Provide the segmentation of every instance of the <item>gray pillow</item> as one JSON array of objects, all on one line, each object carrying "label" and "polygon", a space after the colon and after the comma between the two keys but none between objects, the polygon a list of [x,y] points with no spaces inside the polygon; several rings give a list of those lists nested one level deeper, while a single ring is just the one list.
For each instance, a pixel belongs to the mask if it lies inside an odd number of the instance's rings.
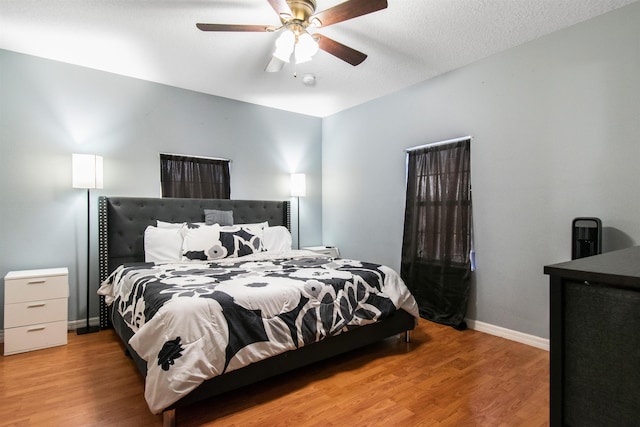
[{"label": "gray pillow", "polygon": [[233,211],[226,211],[206,209],[204,211],[205,217],[205,221],[206,225],[218,224],[222,226],[234,225],[233,218]]}]

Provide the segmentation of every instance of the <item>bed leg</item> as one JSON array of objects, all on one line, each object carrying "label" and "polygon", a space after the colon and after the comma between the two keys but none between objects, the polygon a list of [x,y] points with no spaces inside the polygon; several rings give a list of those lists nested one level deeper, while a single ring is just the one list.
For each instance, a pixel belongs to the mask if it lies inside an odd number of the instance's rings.
[{"label": "bed leg", "polygon": [[176,427],[176,422],[175,409],[171,409],[167,410],[166,410],[162,412],[163,419],[163,427]]},{"label": "bed leg", "polygon": [[405,330],[405,341],[406,343],[410,343],[411,341],[411,330],[407,330],[406,332]]}]

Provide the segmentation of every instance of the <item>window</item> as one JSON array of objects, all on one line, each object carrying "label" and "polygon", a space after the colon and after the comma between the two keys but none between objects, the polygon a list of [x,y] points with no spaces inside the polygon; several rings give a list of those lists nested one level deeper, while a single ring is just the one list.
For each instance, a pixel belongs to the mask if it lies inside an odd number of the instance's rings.
[{"label": "window", "polygon": [[162,197],[230,199],[230,160],[220,159],[164,154],[160,154]]},{"label": "window", "polygon": [[451,155],[446,147],[438,147],[428,153],[416,153],[412,167],[416,183],[414,200],[417,217],[418,257],[425,261],[446,261],[454,265],[466,265],[469,256],[471,204],[470,191],[470,171],[468,161],[464,156]]}]

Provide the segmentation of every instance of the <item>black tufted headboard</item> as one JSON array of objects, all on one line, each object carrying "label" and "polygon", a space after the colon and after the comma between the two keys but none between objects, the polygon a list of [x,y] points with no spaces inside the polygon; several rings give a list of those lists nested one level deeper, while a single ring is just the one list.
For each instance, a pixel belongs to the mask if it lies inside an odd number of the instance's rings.
[{"label": "black tufted headboard", "polygon": [[[99,197],[99,273],[101,283],[116,268],[123,263],[144,262],[144,249],[143,238],[146,227],[150,225],[156,225],[156,220],[171,222],[204,222],[204,209],[233,210],[234,223],[252,223],[268,221],[270,226],[282,225],[290,229],[290,201],[270,201],[215,199],[146,198],[140,197]],[[106,307],[101,298],[100,315],[101,327],[108,327],[108,317]]]}]

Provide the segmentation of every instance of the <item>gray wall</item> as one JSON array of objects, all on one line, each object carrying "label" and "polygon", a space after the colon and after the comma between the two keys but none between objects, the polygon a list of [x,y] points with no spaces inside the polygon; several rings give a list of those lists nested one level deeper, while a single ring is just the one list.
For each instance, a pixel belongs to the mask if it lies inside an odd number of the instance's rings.
[{"label": "gray wall", "polygon": [[543,274],[543,265],[570,260],[570,223],[575,216],[598,216],[604,223],[604,251],[640,244],[640,31],[640,2],[505,52],[405,90],[323,119],[323,243],[339,245],[342,255],[382,262],[399,269],[402,238],[405,180],[405,147],[472,134],[472,176],[477,265],[468,318],[545,338],[549,337],[548,280]]},{"label": "gray wall", "polygon": [[[321,245],[321,119],[243,103],[52,61],[0,50],[0,278],[9,271],[64,266],[69,267],[70,283],[69,320],[84,318],[86,292],[86,191],[71,188],[71,153],[94,153],[104,156],[105,189],[92,191],[92,289],[97,289],[96,206],[98,195],[160,196],[159,152],[231,158],[231,191],[233,199],[256,199],[281,200],[289,199],[289,174],[294,171],[307,173],[307,196],[301,200],[301,240],[303,245]],[[91,308],[91,316],[97,316],[97,302]],[[1,289],[0,303],[3,307],[4,288]]]}]

